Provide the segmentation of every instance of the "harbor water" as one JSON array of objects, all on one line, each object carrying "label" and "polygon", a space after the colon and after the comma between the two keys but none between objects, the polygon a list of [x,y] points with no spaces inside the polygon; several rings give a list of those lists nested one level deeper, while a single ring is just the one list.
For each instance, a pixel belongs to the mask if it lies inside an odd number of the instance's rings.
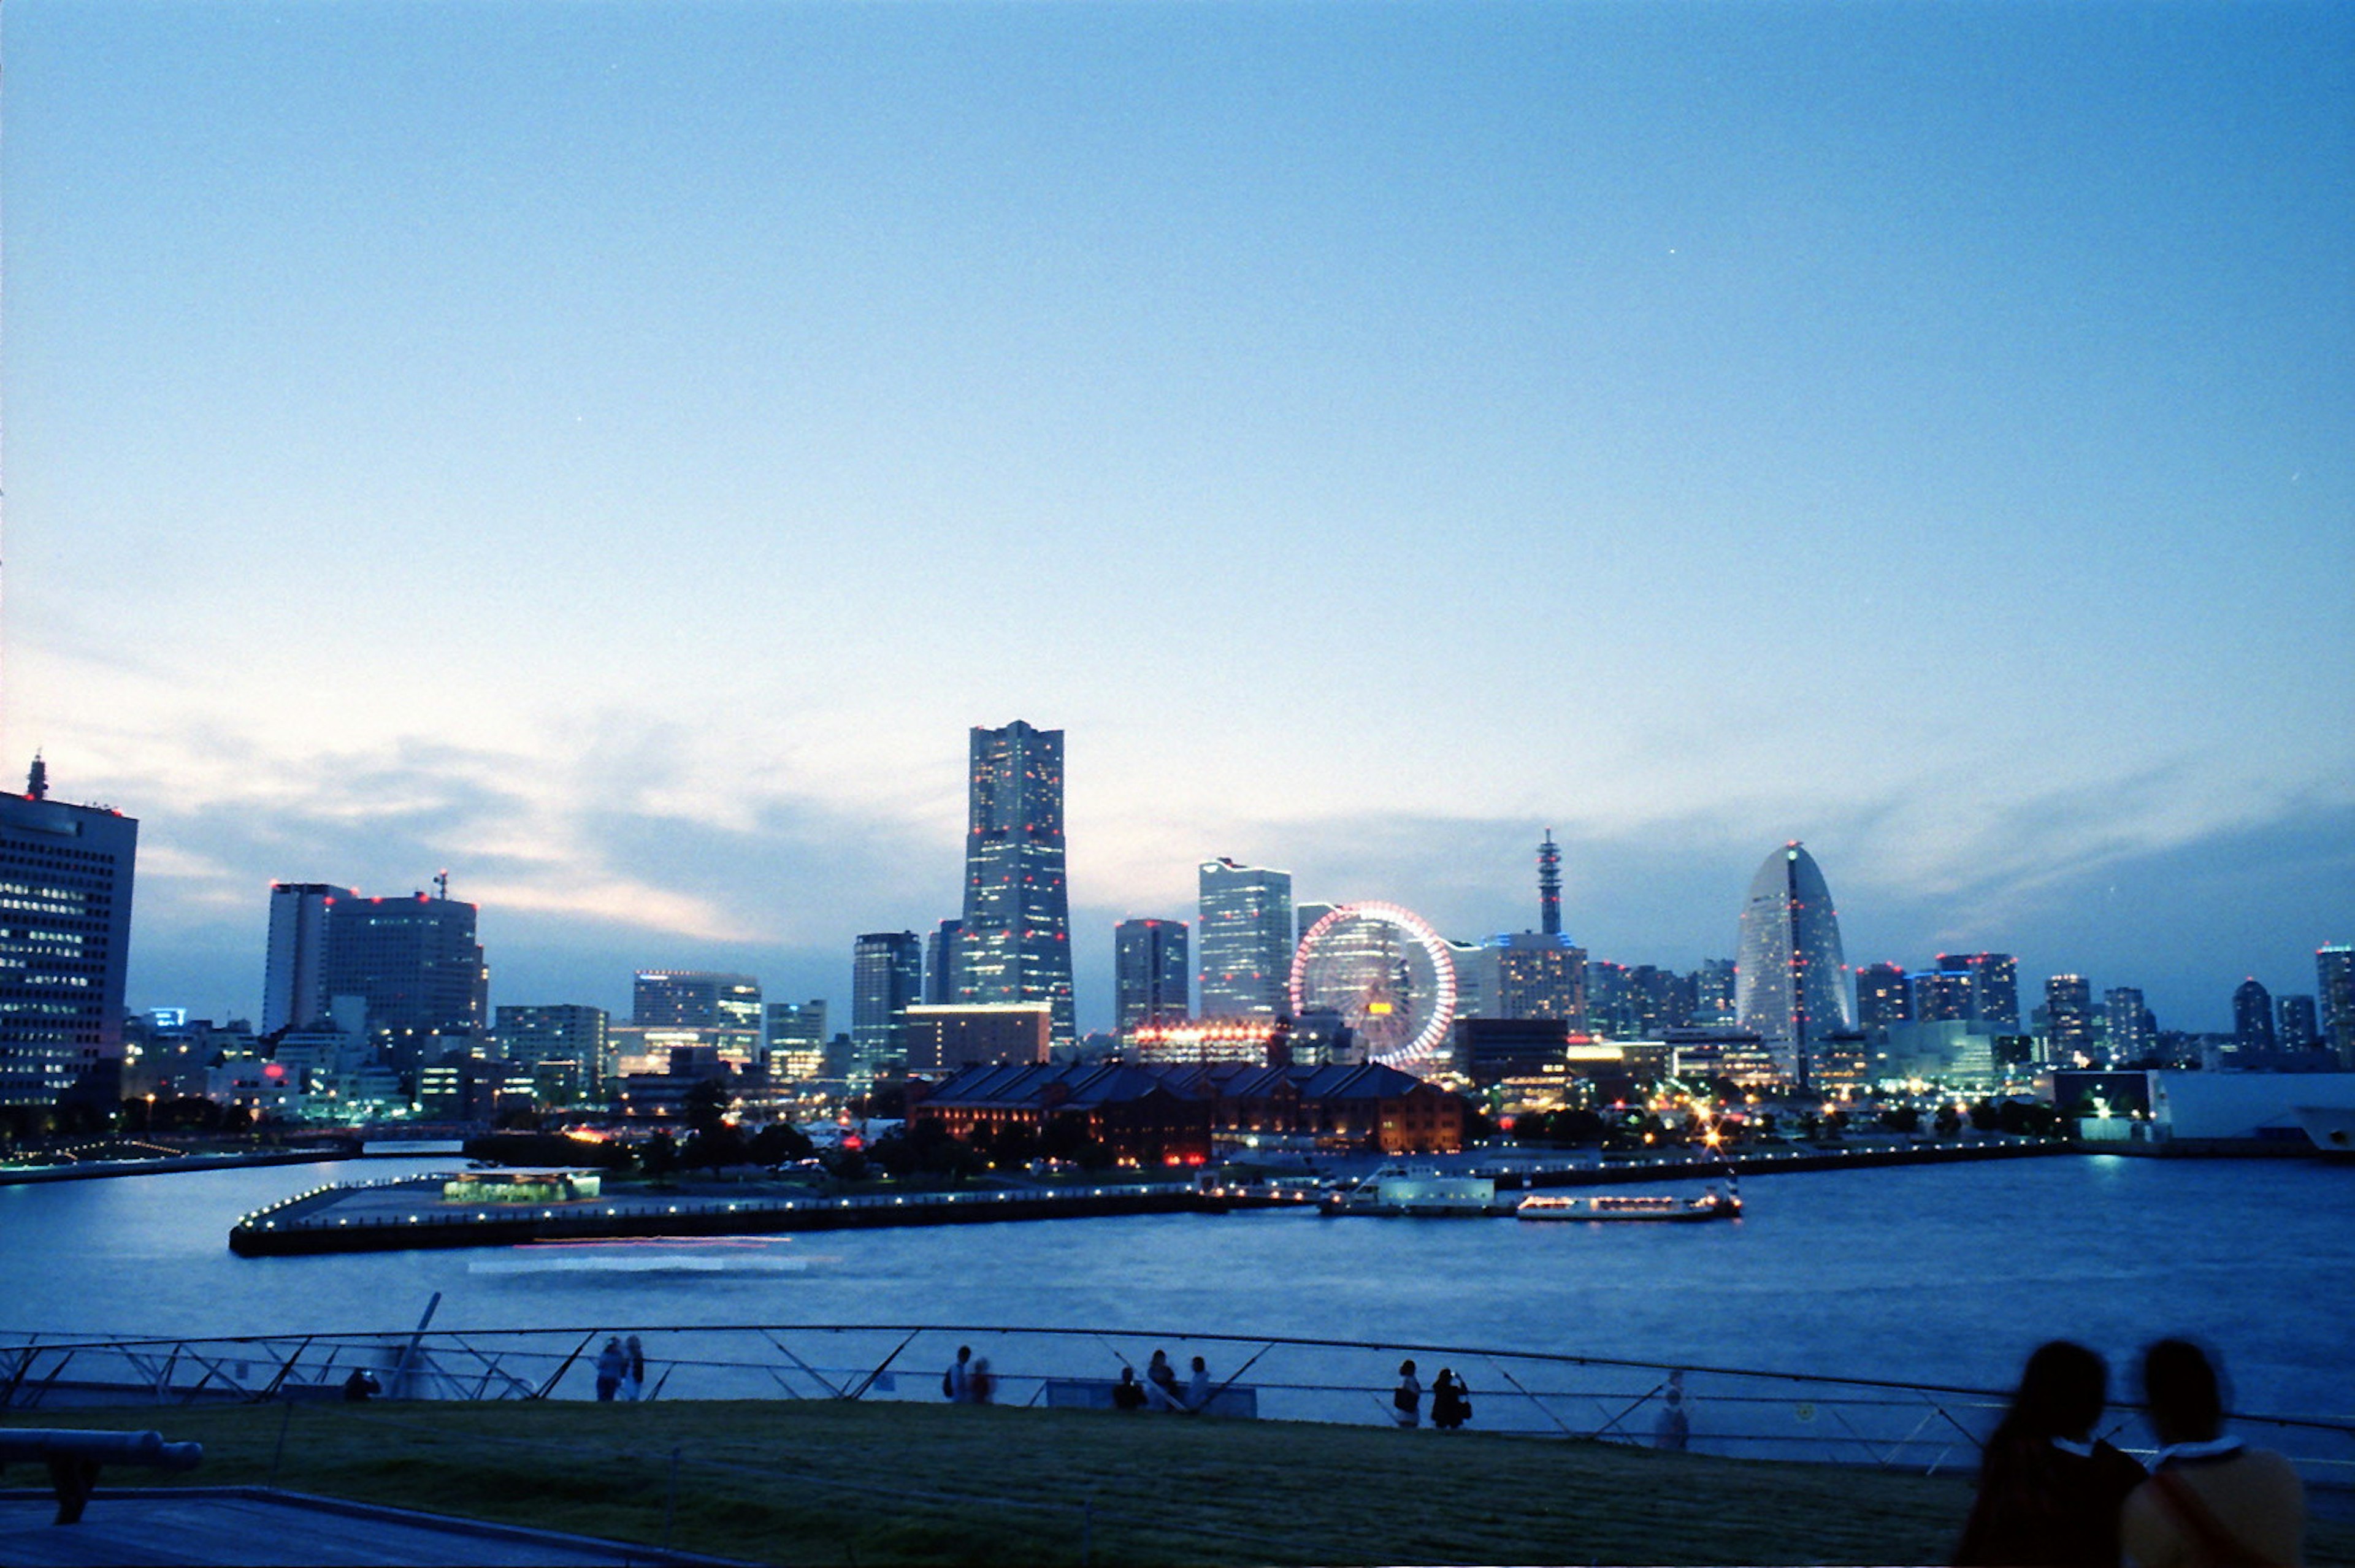
[{"label": "harbor water", "polygon": [[240,1260],[225,1244],[238,1215],[310,1186],[453,1168],[449,1157],[146,1176],[0,1189],[0,1329],[18,1334],[181,1336],[383,1332],[409,1327],[437,1292],[436,1329],[780,1323],[993,1325],[1303,1337],[1500,1349],[1983,1388],[2008,1387],[2030,1349],[2050,1337],[2080,1339],[2127,1368],[2137,1346],[2161,1335],[2192,1334],[2222,1351],[2243,1408],[2280,1414],[2355,1418],[2346,1291],[2355,1274],[2355,1167],[2289,1160],[2166,1160],[2101,1156],[1781,1175],[1743,1181],[1744,1218],[1700,1226],[1533,1224],[1497,1220],[1329,1218],[1287,1211],[1187,1214],[828,1232],[768,1239],[754,1266],[516,1268],[512,1248]]}]

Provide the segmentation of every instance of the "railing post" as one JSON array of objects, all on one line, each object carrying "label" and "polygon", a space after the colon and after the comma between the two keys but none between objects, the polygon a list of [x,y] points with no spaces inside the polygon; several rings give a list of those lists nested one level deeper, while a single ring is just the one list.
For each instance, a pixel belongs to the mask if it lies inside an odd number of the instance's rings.
[{"label": "railing post", "polygon": [[664,1550],[667,1552],[671,1547],[675,1517],[681,1452],[681,1448],[676,1446],[671,1450],[662,1541]]},{"label": "railing post", "polygon": [[280,1470],[293,1407],[292,1399],[282,1401],[282,1422],[273,1453],[268,1485],[270,1490],[278,1490]]}]

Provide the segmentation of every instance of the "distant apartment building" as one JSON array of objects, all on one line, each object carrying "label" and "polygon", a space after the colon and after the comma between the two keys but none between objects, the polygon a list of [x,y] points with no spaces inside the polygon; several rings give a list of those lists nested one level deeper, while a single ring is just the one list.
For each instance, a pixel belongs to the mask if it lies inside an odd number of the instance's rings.
[{"label": "distant apartment building", "polygon": [[1884,962],[1866,965],[1857,971],[1858,1026],[1866,1032],[1913,1019],[1912,987],[1906,969],[1895,964]]},{"label": "distant apartment building", "polygon": [[2020,1021],[2017,979],[2017,964],[2012,955],[1999,953],[1982,953],[1967,955],[1938,954],[1935,969],[1942,975],[1960,975],[1966,983],[1966,1010],[1957,1016],[1972,1021],[2016,1029]]},{"label": "distant apartment building", "polygon": [[2146,1004],[2144,992],[2138,987],[2122,987],[2106,989],[2103,995],[2103,1030],[2107,1057],[2112,1064],[2130,1063],[2144,1059],[2155,1050],[2157,1042],[2157,1022]]},{"label": "distant apartment building", "polygon": [[138,822],[107,807],[73,805],[49,800],[46,764],[36,758],[24,794],[0,795],[0,1105],[43,1107],[64,1103],[111,1110],[120,1098],[123,1052],[123,1008]]},{"label": "distant apartment building", "polygon": [[2045,983],[2044,1029],[2046,1059],[2062,1064],[2092,1060],[2097,1042],[2092,1011],[2090,985],[2083,976],[2071,974],[2050,976]]},{"label": "distant apartment building", "polygon": [[2232,1000],[2234,1049],[2249,1054],[2270,1054],[2276,1049],[2277,1040],[2275,1026],[2273,1000],[2267,987],[2252,976],[2234,990]]},{"label": "distant apartment building", "polygon": [[2303,994],[2281,994],[2275,999],[2277,1013],[2277,1042],[2280,1050],[2292,1052],[2307,1051],[2321,1048],[2317,997]]}]

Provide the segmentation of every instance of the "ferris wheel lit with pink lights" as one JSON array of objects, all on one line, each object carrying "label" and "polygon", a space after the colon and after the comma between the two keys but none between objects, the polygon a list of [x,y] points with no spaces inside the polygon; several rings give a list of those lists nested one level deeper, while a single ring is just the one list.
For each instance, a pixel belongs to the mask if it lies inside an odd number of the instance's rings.
[{"label": "ferris wheel lit with pink lights", "polygon": [[1304,934],[1295,951],[1290,980],[1290,999],[1295,1015],[1314,1008],[1333,1010],[1354,1033],[1368,1060],[1410,1070],[1437,1066],[1443,1059],[1457,1001],[1457,981],[1453,956],[1444,942],[1424,920],[1400,905],[1379,901],[1347,904],[1329,912]]}]

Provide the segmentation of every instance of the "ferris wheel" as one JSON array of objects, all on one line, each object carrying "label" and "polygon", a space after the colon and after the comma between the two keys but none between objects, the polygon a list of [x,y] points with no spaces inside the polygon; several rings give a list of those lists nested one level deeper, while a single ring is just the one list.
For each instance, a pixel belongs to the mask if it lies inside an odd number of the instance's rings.
[{"label": "ferris wheel", "polygon": [[1295,1015],[1316,1008],[1337,1012],[1364,1047],[1369,1061],[1403,1068],[1438,1066],[1454,1018],[1458,993],[1454,959],[1442,937],[1419,916],[1397,904],[1375,901],[1343,905],[1329,912],[1304,934],[1295,952],[1290,980],[1290,998]]}]

